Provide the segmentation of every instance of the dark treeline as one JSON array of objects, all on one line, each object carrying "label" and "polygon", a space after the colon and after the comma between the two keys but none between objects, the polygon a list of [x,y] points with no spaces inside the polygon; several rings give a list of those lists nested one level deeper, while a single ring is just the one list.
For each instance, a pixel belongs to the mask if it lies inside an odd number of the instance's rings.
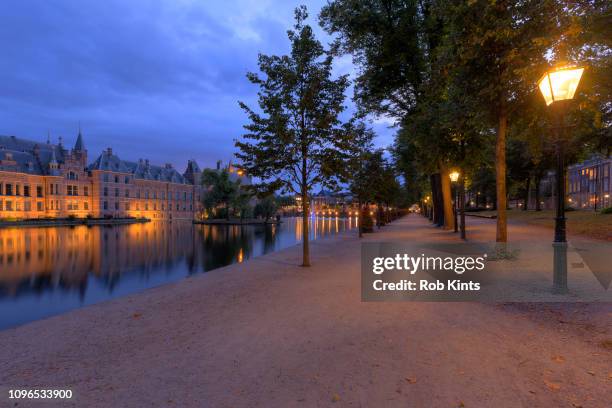
[{"label": "dark treeline", "polygon": [[355,98],[362,113],[383,115],[393,118],[399,127],[393,152],[397,168],[403,176],[409,201],[420,202],[427,196],[432,197],[438,224],[451,228],[452,220],[450,170],[460,168],[461,180],[480,203],[486,200],[498,209],[497,242],[507,242],[506,209],[508,196],[526,195],[533,182],[535,186],[551,166],[553,153],[546,107],[536,85],[539,78],[554,63],[572,63],[586,66],[586,71],[567,117],[573,128],[566,136],[568,162],[574,162],[594,152],[610,153],[612,138],[610,131],[612,39],[609,2],[545,0],[524,1],[370,0],[333,0],[320,13],[320,23],[327,32],[336,36],[338,52],[351,54],[359,68],[355,86]]}]

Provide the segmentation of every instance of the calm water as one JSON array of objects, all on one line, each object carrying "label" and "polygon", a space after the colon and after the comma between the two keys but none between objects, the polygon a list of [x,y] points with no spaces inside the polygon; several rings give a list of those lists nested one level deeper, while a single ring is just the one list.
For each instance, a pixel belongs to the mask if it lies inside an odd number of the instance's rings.
[{"label": "calm water", "polygon": [[[136,292],[158,285],[179,280],[190,275],[207,271],[291,246],[301,241],[301,219],[287,217],[282,224],[265,226],[221,226],[193,225],[189,222],[155,222],[122,226],[104,227],[94,226],[0,229],[0,330],[61,313],[90,304]],[[356,227],[356,219],[312,218],[311,223],[311,238],[315,239]]]}]

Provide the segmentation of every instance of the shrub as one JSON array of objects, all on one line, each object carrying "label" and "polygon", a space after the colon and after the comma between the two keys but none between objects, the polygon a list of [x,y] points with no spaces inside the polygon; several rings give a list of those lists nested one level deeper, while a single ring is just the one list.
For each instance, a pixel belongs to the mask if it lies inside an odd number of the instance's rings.
[{"label": "shrub", "polygon": [[370,215],[370,210],[367,206],[361,210],[361,216],[360,214],[361,220],[362,232],[364,233],[373,232],[374,221],[372,215]]},{"label": "shrub", "polygon": [[599,212],[602,214],[612,214],[612,206],[604,208]]}]

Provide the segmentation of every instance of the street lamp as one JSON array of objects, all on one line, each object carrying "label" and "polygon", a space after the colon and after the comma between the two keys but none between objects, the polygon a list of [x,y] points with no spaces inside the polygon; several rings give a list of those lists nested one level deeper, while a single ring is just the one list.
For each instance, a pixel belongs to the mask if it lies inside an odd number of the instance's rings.
[{"label": "street lamp", "polygon": [[[454,226],[454,233],[458,232],[457,210],[458,196],[458,192],[456,186],[455,188],[455,205],[453,206]],[[453,171],[449,173],[449,177],[452,184],[458,183],[457,182],[459,178],[459,172],[455,170],[453,170]]]},{"label": "street lamp", "polygon": [[554,291],[561,293],[567,292],[567,252],[565,208],[565,170],[562,134],[564,109],[574,96],[584,70],[582,67],[570,66],[559,66],[545,73],[537,83],[547,105],[554,109],[555,119],[554,129],[556,141],[557,159],[556,179],[557,191],[555,230],[553,246],[555,251],[554,264]]}]

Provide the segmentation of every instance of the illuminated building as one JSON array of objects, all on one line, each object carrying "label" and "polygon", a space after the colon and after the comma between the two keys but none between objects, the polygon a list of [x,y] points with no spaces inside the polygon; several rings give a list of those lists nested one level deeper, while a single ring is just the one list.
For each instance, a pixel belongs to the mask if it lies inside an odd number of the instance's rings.
[{"label": "illuminated building", "polygon": [[[189,160],[185,172],[181,175],[170,163],[159,167],[142,158],[136,162],[122,160],[109,148],[103,152],[89,166],[83,137],[80,130],[73,149],[66,149],[60,140],[59,144],[40,143],[11,136],[0,136],[0,218],[7,219],[86,217],[143,217],[153,219],[192,219],[202,213],[201,200],[204,190],[200,185],[201,170],[194,160]],[[251,179],[229,164],[228,169],[233,177],[244,179],[243,184],[249,183]]]}]

